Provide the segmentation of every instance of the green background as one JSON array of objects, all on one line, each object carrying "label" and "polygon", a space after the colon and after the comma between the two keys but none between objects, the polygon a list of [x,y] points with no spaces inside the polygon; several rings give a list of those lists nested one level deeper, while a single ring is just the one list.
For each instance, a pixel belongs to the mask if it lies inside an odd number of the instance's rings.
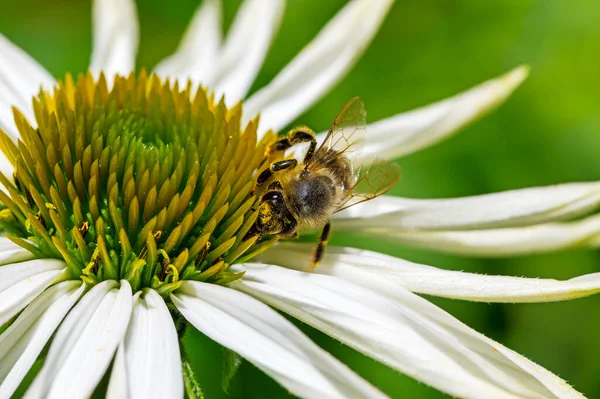
[{"label": "green background", "polygon": [[[435,147],[400,160],[404,177],[393,194],[426,198],[461,196],[573,181],[591,181],[600,177],[600,95],[600,4],[595,0],[486,0],[407,0],[396,3],[370,48],[346,79],[298,120],[318,130],[325,128],[344,102],[352,96],[360,96],[366,104],[370,122],[447,97],[523,63],[532,65],[531,77],[498,111],[469,127],[458,136]],[[519,352],[561,376],[590,398],[600,398],[600,351],[599,322],[600,296],[570,302],[546,304],[481,304],[430,298],[473,328]],[[91,5],[88,1],[4,0],[0,14],[0,31],[35,57],[58,78],[68,71],[77,73],[86,70],[91,46]],[[433,254],[368,240],[355,241],[348,237],[334,236],[333,243],[356,245],[448,269],[532,277],[567,278],[600,270],[600,258],[596,251],[575,251],[508,259],[467,259]],[[343,0],[289,0],[281,29],[252,90],[267,83],[295,55],[344,4]],[[208,398],[286,398],[290,395],[248,363],[243,364],[227,395],[220,390],[221,361],[218,347],[193,330],[187,337],[195,367]],[[173,50],[198,2],[194,0],[175,1],[145,0],[137,2],[141,25],[141,44],[137,66],[150,68]],[[360,355],[317,332],[301,326],[317,342],[393,397],[438,398],[446,396]],[[240,1],[224,1],[226,27],[230,24]]]}]

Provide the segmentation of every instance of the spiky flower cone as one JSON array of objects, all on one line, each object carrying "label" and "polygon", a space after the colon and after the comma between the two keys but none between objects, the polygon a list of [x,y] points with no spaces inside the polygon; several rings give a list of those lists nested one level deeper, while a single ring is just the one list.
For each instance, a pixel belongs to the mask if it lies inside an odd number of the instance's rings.
[{"label": "spiky flower cone", "polygon": [[226,269],[237,260],[247,258],[271,245],[273,241],[257,241],[259,237],[245,237],[256,218],[252,173],[268,162],[264,150],[274,135],[268,134],[259,144],[256,137],[257,119],[244,128],[240,127],[241,105],[227,109],[222,101],[218,103],[200,87],[194,94],[190,84],[183,89],[142,72],[138,76],[116,77],[111,89],[102,75],[96,83],[90,74],[80,76],[76,82],[69,76],[51,93],[42,92],[34,102],[36,129],[15,108],[15,117],[21,137],[17,145],[4,132],[0,136],[0,146],[15,168],[14,183],[6,176],[0,177],[9,194],[0,191],[0,200],[7,206],[1,221],[13,241],[41,257],[63,259],[68,265],[67,279],[80,278],[90,286],[107,279],[127,279],[135,291],[149,286],[165,296],[178,287],[182,279],[226,283],[241,276]]}]

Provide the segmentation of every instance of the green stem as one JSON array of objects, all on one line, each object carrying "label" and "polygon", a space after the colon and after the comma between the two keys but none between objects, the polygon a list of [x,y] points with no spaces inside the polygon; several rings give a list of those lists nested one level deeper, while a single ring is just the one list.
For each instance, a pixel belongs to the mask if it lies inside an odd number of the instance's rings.
[{"label": "green stem", "polygon": [[204,399],[203,391],[197,381],[191,365],[186,351],[183,346],[183,342],[180,341],[180,345],[184,386],[186,398],[193,399]]}]

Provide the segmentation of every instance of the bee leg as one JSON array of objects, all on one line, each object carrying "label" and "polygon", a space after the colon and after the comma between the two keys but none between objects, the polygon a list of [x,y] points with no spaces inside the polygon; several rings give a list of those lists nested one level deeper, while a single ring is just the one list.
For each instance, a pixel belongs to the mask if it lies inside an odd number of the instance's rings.
[{"label": "bee leg", "polygon": [[331,227],[331,223],[328,222],[324,227],[320,236],[320,238],[316,248],[315,248],[308,271],[312,271],[321,261],[323,257],[324,253],[325,246],[327,245],[330,233]]},{"label": "bee leg", "polygon": [[[282,191],[283,189],[281,183],[278,181],[276,180],[272,182],[267,186],[266,192],[273,191]],[[252,211],[256,211],[258,209],[253,207],[251,209]],[[253,191],[252,190],[251,195],[253,195],[256,193]],[[258,187],[258,185],[255,186]]]},{"label": "bee leg", "polygon": [[256,180],[256,187],[259,187],[266,183],[274,174],[274,173],[279,171],[288,169],[292,169],[297,166],[297,159],[288,159],[286,160],[279,161],[272,164],[266,169],[261,172],[258,176]]},{"label": "bee leg", "polygon": [[267,191],[276,191],[281,190],[283,189],[280,182],[278,181],[272,181],[267,188]]},{"label": "bee leg", "polygon": [[310,142],[309,148],[306,153],[304,157],[304,163],[309,162],[312,158],[316,150],[317,142],[314,134],[302,130],[298,130],[292,132],[289,136],[276,142],[270,146],[269,151],[270,153],[284,151],[293,146],[301,143]]},{"label": "bee leg", "polygon": [[242,240],[242,241],[246,241],[257,236],[263,235],[261,229],[257,226],[257,222],[255,222],[244,236]]},{"label": "bee leg", "polygon": [[284,151],[293,146],[302,143],[306,142],[310,142],[314,143],[314,147],[316,147],[316,139],[314,134],[301,130],[293,131],[287,137],[276,142],[272,144],[269,148],[269,153]]},{"label": "bee leg", "polygon": [[[316,139],[314,135],[310,135],[310,144],[308,149],[304,157],[303,164],[308,164],[312,159],[314,155],[316,149],[317,143]],[[309,141],[307,140],[306,140],[304,141]]]}]

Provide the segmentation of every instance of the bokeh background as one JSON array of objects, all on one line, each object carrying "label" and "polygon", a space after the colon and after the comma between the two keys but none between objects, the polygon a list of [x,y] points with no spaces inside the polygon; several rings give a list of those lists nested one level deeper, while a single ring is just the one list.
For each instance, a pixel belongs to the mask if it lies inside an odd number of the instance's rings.
[{"label": "bokeh background", "polygon": [[[524,63],[531,65],[531,77],[498,111],[469,127],[459,135],[439,145],[401,160],[404,177],[393,194],[423,198],[464,196],[532,186],[577,181],[590,181],[600,179],[600,4],[595,0],[566,1],[562,0],[398,0],[364,57],[340,85],[297,120],[319,130],[326,128],[345,101],[358,94],[366,104],[370,122],[444,98]],[[547,304],[483,304],[429,298],[464,322],[557,373],[590,398],[600,398],[600,295],[570,302]],[[91,2],[79,0],[3,0],[0,15],[0,31],[32,55],[58,78],[68,71],[77,73],[86,70],[91,47]],[[496,274],[564,279],[600,270],[600,257],[596,251],[574,251],[507,259],[470,259],[432,254],[378,242],[334,235],[332,243],[354,245],[449,269]],[[344,4],[344,0],[289,0],[282,26],[252,90],[266,84],[295,55]],[[244,363],[226,395],[221,390],[222,361],[219,347],[193,330],[185,338],[207,398],[288,398],[289,394],[250,364]],[[138,67],[150,67],[172,52],[200,0],[140,0],[137,5],[142,27]],[[313,339],[394,398],[442,398],[446,396],[374,362],[311,329],[301,326]],[[240,1],[225,0],[225,29],[231,22]]]}]

